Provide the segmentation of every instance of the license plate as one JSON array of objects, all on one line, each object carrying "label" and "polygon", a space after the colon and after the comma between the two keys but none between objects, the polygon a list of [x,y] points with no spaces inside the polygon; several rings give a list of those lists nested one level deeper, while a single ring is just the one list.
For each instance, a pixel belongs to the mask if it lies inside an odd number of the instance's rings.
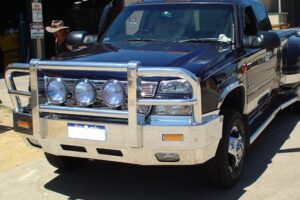
[{"label": "license plate", "polygon": [[106,141],[106,130],[105,126],[90,125],[82,124],[68,123],[68,137],[73,138],[80,139],[93,140],[102,141]]}]

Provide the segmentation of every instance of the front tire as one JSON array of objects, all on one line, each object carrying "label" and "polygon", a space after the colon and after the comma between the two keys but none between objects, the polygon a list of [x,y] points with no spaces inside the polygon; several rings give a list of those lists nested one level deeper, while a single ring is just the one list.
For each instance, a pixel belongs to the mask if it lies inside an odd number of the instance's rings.
[{"label": "front tire", "polygon": [[77,169],[83,166],[87,161],[87,159],[79,158],[72,157],[58,156],[51,154],[44,152],[46,153],[44,153],[47,160],[52,166],[61,170],[72,170]]},{"label": "front tire", "polygon": [[246,130],[243,119],[241,114],[235,110],[231,109],[227,109],[222,112],[224,116],[223,131],[222,139],[220,141],[215,157],[206,163],[204,167],[205,169],[205,175],[211,183],[224,187],[230,187],[234,185],[239,179],[241,175],[243,169],[245,157],[246,149]]},{"label": "front tire", "polygon": [[291,106],[291,110],[296,113],[300,113],[300,102],[297,102],[292,105]]}]

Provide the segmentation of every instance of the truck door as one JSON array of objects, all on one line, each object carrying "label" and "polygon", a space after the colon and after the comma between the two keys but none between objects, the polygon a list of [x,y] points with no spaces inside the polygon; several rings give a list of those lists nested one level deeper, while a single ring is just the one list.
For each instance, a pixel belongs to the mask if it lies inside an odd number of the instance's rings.
[{"label": "truck door", "polygon": [[[247,113],[253,113],[254,111],[260,113],[268,106],[270,95],[272,91],[276,86],[277,76],[277,62],[276,49],[246,49],[245,63],[248,69],[247,74],[247,98],[248,104],[247,109]],[[262,30],[261,26],[258,22],[261,20],[266,20],[262,18],[268,16],[257,16],[254,11],[253,5],[245,6],[244,13],[244,37],[251,36],[256,36],[259,31],[265,31],[264,29]],[[264,11],[265,15],[266,15],[265,9]]]}]

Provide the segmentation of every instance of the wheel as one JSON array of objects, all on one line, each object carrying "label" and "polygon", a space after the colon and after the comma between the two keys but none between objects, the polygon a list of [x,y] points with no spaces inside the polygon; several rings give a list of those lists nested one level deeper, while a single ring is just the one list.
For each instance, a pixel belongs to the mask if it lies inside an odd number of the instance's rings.
[{"label": "wheel", "polygon": [[297,113],[300,113],[300,102],[298,102],[294,103],[293,106],[292,104],[290,108],[293,112]]},{"label": "wheel", "polygon": [[220,141],[215,157],[209,161],[204,165],[204,174],[208,180],[214,184],[224,187],[231,187],[237,182],[241,175],[243,169],[246,151],[246,131],[243,118],[240,113],[232,109],[227,109],[222,112],[224,118],[222,138]]},{"label": "wheel", "polygon": [[48,153],[44,153],[47,160],[51,165],[59,169],[64,170],[73,170],[79,168],[84,165],[87,161],[87,159],[71,157],[59,156],[53,155]]}]

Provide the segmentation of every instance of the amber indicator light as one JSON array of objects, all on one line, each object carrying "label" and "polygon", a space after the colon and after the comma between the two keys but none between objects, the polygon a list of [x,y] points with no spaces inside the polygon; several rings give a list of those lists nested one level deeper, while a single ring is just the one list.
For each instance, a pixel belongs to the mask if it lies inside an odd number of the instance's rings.
[{"label": "amber indicator light", "polygon": [[165,141],[183,141],[184,139],[184,138],[183,134],[163,134],[162,136],[162,140]]},{"label": "amber indicator light", "polygon": [[18,121],[18,126],[24,128],[28,128],[26,129],[30,128],[30,126],[29,122],[25,121]]}]

